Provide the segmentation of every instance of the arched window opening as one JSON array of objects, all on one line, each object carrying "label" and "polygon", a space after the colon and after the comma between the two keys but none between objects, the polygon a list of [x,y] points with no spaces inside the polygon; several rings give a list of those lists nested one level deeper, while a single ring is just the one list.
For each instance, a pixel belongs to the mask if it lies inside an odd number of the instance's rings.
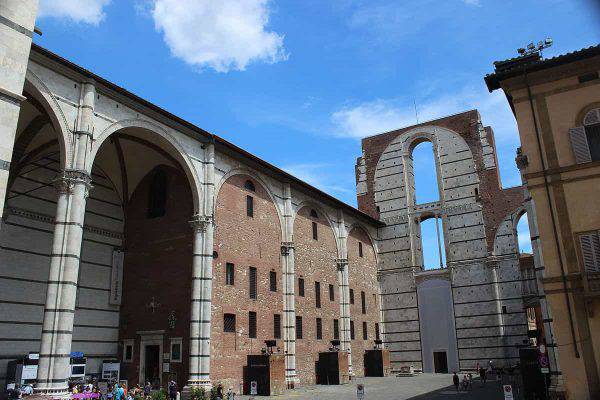
[{"label": "arched window opening", "polygon": [[255,187],[254,183],[250,180],[246,180],[244,184],[244,188],[247,190],[254,192],[255,192]]},{"label": "arched window opening", "polygon": [[600,109],[595,109],[588,112],[584,120],[584,127],[587,140],[589,148],[590,155],[592,161],[596,161],[600,160]]},{"label": "arched window opening", "polygon": [[519,254],[523,254],[525,253],[532,254],[532,248],[530,231],[528,222],[527,213],[524,213],[519,219],[517,225],[517,238]]},{"label": "arched window opening", "polygon": [[318,215],[316,211],[313,209],[311,209],[310,213],[310,217],[317,219],[318,219]]},{"label": "arched window opening", "polygon": [[422,250],[423,268],[427,270],[432,269],[444,268],[446,261],[442,222],[441,218],[433,217],[420,222]]},{"label": "arched window opening", "polygon": [[417,145],[412,152],[413,167],[415,204],[422,204],[432,202],[439,201],[439,192],[436,165],[433,148],[433,143],[426,141]]},{"label": "arched window opening", "polygon": [[167,175],[164,169],[159,169],[155,171],[150,187],[149,193],[148,212],[147,211],[148,218],[155,218],[164,216],[166,213],[167,189]]}]

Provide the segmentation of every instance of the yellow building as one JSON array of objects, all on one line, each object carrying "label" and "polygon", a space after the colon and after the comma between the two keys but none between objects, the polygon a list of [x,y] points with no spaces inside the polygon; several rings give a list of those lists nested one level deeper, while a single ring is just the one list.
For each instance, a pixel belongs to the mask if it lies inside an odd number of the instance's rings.
[{"label": "yellow building", "polygon": [[550,308],[554,343],[550,343],[558,352],[558,371],[552,371],[552,393],[570,399],[600,399],[600,159],[600,45],[548,59],[542,59],[539,52],[534,50],[514,59],[495,63],[495,72],[484,77],[489,90],[503,89],[517,121],[522,147],[518,153],[517,160],[523,179],[532,197],[535,206],[543,268],[542,274],[543,290]]}]

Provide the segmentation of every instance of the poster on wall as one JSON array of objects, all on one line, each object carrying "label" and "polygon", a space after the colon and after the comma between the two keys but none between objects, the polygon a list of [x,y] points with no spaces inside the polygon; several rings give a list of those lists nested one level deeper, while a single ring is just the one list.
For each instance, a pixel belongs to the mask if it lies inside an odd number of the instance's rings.
[{"label": "poster on wall", "polygon": [[111,282],[110,295],[109,304],[114,305],[120,305],[122,296],[122,288],[123,268],[124,252],[120,249],[114,249],[112,259]]}]

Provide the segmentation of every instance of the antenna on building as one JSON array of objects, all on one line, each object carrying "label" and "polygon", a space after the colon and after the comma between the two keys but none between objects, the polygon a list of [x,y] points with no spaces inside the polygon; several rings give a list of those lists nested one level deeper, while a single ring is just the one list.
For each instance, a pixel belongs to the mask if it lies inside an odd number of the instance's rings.
[{"label": "antenna on building", "polygon": [[516,51],[522,56],[527,56],[535,53],[539,53],[541,57],[543,50],[552,46],[553,42],[552,38],[547,38],[543,41],[538,41],[537,45],[532,42],[527,45],[526,47],[520,48]]},{"label": "antenna on building", "polygon": [[416,104],[416,100],[413,100],[414,110],[415,112],[416,124],[420,123],[419,122],[417,108]]}]

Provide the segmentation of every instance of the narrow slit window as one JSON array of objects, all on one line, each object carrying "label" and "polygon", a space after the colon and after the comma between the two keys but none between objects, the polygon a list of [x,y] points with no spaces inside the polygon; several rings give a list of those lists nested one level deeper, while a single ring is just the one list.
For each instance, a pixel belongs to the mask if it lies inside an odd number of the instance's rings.
[{"label": "narrow slit window", "polygon": [[318,340],[322,340],[323,337],[322,332],[322,319],[320,318],[316,318],[316,339]]},{"label": "narrow slit window", "polygon": [[233,263],[226,263],[226,285],[234,285],[235,282],[234,265]]},{"label": "narrow slit window", "polygon": [[246,202],[247,216],[251,218],[253,218],[254,214],[254,199],[252,196],[248,195],[246,197]]},{"label": "narrow slit window", "polygon": [[298,281],[298,293],[300,297],[304,297],[305,295],[305,283],[304,278],[299,278]]},{"label": "narrow slit window", "polygon": [[312,221],[312,236],[313,240],[318,240],[318,227],[317,222]]},{"label": "narrow slit window", "polygon": [[334,285],[330,284],[329,285],[329,299],[330,301],[334,301],[335,300],[334,289]]},{"label": "narrow slit window", "polygon": [[249,338],[256,338],[257,336],[257,316],[256,312],[250,311],[248,315],[248,334]]},{"label": "narrow slit window", "polygon": [[302,339],[303,337],[302,321],[302,317],[300,316],[296,316],[296,339]]},{"label": "narrow slit window", "polygon": [[361,291],[361,304],[362,314],[366,314],[367,307],[366,306],[366,295],[364,291]]},{"label": "narrow slit window", "polygon": [[270,279],[270,291],[275,292],[277,291],[277,275],[275,271],[270,271],[269,277]]},{"label": "narrow slit window", "polygon": [[254,267],[249,267],[249,295],[250,299],[257,299],[257,269]]},{"label": "narrow slit window", "polygon": [[368,340],[368,328],[366,320],[365,322],[364,320],[362,324],[363,336],[363,340]]},{"label": "narrow slit window", "polygon": [[380,334],[379,327],[379,323],[375,323],[375,336],[376,340],[380,340]]},{"label": "narrow slit window", "polygon": [[279,314],[274,314],[274,329],[273,336],[274,334],[274,339],[281,339],[281,315]]},{"label": "narrow slit window", "polygon": [[321,293],[320,282],[315,282],[315,302],[316,308],[321,308]]},{"label": "narrow slit window", "polygon": [[355,340],[355,330],[354,321],[351,320],[350,323],[350,332],[351,340]]},{"label": "narrow slit window", "polygon": [[354,304],[355,302],[354,295],[354,291],[353,289],[349,289],[350,300],[350,304]]},{"label": "narrow slit window", "polygon": [[362,242],[358,242],[358,249],[359,257],[363,257],[363,246]]},{"label": "narrow slit window", "polygon": [[333,339],[335,340],[339,340],[340,336],[339,327],[339,321],[338,319],[334,319],[333,322]]}]

